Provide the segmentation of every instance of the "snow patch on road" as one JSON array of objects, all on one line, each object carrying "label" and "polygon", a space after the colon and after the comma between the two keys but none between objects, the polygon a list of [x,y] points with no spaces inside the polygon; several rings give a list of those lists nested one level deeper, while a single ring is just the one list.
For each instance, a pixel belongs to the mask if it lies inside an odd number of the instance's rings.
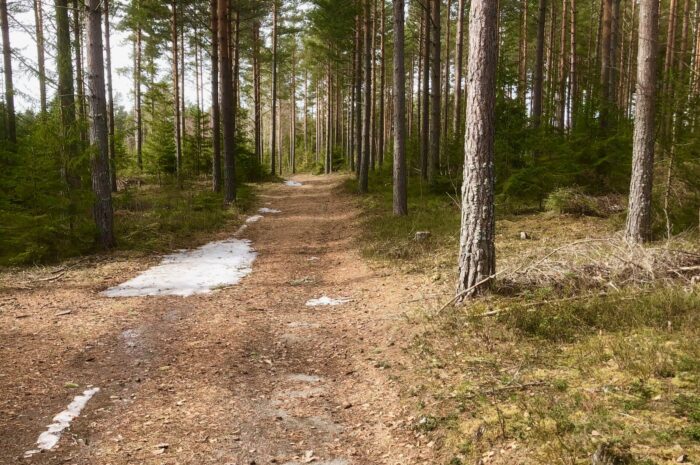
[{"label": "snow patch on road", "polygon": [[30,457],[35,454],[45,450],[49,450],[55,447],[59,441],[63,431],[70,426],[71,421],[78,417],[87,403],[100,389],[95,386],[84,391],[82,395],[76,396],[66,409],[55,416],[52,424],[48,425],[47,431],[41,433],[36,443],[38,448],[26,452],[24,457]]},{"label": "snow patch on road", "polygon": [[251,216],[246,219],[246,223],[250,224],[258,221],[264,217],[261,215],[254,215],[252,216]]},{"label": "snow patch on road", "polygon": [[284,184],[287,186],[294,187],[299,187],[303,186],[303,184],[299,182],[291,180],[287,180]]},{"label": "snow patch on road", "polygon": [[263,207],[258,210],[258,212],[262,214],[267,213],[275,214],[280,213],[282,212],[279,210],[266,207]]},{"label": "snow patch on road", "polygon": [[323,306],[334,306],[341,305],[347,303],[351,301],[351,299],[342,297],[336,298],[332,298],[327,296],[323,296],[316,299],[311,299],[307,301],[305,305],[310,307]]},{"label": "snow patch on road", "polygon": [[166,295],[187,296],[212,292],[215,288],[236,284],[244,277],[252,272],[252,264],[258,254],[252,249],[250,240],[231,239],[222,241],[212,242],[194,250],[185,251],[165,256],[160,264],[149,269],[133,279],[103,292],[106,297],[125,297]]}]

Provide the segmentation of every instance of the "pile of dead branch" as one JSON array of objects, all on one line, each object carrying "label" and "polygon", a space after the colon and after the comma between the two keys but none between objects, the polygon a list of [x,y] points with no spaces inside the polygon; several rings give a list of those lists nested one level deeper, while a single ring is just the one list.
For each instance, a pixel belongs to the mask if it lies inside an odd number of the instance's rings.
[{"label": "pile of dead branch", "polygon": [[642,288],[675,284],[693,285],[700,281],[700,252],[696,244],[681,240],[665,243],[659,246],[649,247],[628,244],[620,236],[582,240],[563,245],[549,251],[541,249],[530,251],[527,255],[513,258],[509,263],[502,265],[505,269],[500,280],[500,285],[523,289],[548,288],[565,288],[571,291],[602,289],[619,290],[623,288]]}]

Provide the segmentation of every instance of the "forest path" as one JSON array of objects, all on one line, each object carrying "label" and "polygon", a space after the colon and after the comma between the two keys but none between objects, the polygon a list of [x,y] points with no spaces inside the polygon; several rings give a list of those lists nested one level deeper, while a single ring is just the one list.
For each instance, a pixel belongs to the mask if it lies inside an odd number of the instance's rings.
[{"label": "forest path", "polygon": [[[66,463],[86,465],[159,464],[284,464],[351,465],[432,463],[421,435],[411,432],[412,421],[399,401],[399,386],[391,370],[409,370],[403,349],[410,341],[401,318],[407,302],[421,296],[421,286],[409,277],[372,269],[359,255],[355,245],[359,211],[340,185],[345,178],[339,175],[327,177],[297,176],[303,187],[269,184],[260,189],[260,206],[281,210],[249,226],[243,234],[259,254],[251,274],[238,284],[211,294],[183,298],[170,296],[109,299],[98,292],[130,278],[157,260],[117,260],[69,273],[63,281],[45,282],[37,287],[5,286],[0,295],[0,463]],[[66,432],[55,449],[22,458],[56,414],[89,385],[101,388]],[[307,300],[323,296],[351,298],[345,305],[308,307]]]}]

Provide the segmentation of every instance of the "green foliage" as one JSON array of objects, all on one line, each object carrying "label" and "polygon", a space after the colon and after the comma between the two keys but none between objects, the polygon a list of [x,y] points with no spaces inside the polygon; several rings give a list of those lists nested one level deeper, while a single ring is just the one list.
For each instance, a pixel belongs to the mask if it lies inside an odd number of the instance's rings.
[{"label": "green foliage", "polygon": [[549,194],[545,202],[545,210],[552,211],[561,214],[572,214],[582,216],[603,216],[598,206],[596,199],[584,193],[582,188],[575,186],[556,189]]},{"label": "green foliage", "polygon": [[668,325],[682,326],[699,317],[695,309],[700,308],[700,297],[695,293],[690,293],[676,289],[664,289],[654,292],[637,296],[631,295],[608,297],[603,296],[580,300],[546,303],[533,309],[525,303],[516,305],[510,310],[498,316],[500,321],[526,334],[547,340],[569,342],[584,334],[592,334],[600,330],[611,332],[629,330],[642,327],[664,328]]}]

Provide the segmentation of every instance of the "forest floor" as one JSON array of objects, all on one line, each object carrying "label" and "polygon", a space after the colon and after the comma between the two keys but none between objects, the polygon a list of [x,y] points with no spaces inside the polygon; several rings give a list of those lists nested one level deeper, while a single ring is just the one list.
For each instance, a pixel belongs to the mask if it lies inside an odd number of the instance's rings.
[{"label": "forest floor", "polygon": [[[99,293],[136,275],[159,261],[157,256],[134,258],[124,254],[84,262],[78,260],[64,270],[45,268],[2,274],[0,307],[0,463],[124,464],[396,464],[433,463],[426,434],[412,430],[413,419],[399,398],[397,381],[386,367],[404,360],[405,328],[401,325],[403,302],[421,298],[421,279],[395,275],[369,265],[357,251],[359,207],[340,187],[344,177],[297,176],[303,187],[266,184],[257,192],[260,205],[282,211],[250,225],[244,234],[259,254],[250,275],[234,286],[209,294],[181,297],[106,298]],[[100,389],[52,450],[24,458],[55,415],[91,385]],[[335,307],[306,307],[305,301],[323,296],[350,298],[351,302]],[[233,231],[221,231],[212,240],[230,237]]]},{"label": "forest floor", "polygon": [[[507,271],[497,279],[496,292],[463,306],[441,308],[454,289],[459,210],[448,196],[431,194],[413,182],[409,218],[391,218],[390,182],[378,182],[364,199],[351,195],[348,176],[297,176],[303,187],[264,183],[257,191],[258,206],[281,210],[249,225],[242,234],[259,253],[252,272],[238,284],[210,294],[181,297],[106,298],[99,293],[129,279],[159,262],[159,255],[119,252],[109,256],[70,261],[56,267],[15,269],[0,276],[0,462],[91,465],[160,464],[301,464],[334,465],[589,464],[593,453],[604,443],[616,450],[620,464],[700,463],[700,243],[695,236],[645,248],[624,248],[618,243],[616,219],[535,213],[500,217],[497,227],[498,269]],[[100,389],[53,450],[24,458],[55,415],[91,385]],[[340,306],[308,307],[306,301],[323,296],[351,299]],[[231,238],[238,225],[230,224],[207,240]],[[415,241],[415,231],[431,230],[428,240]]]}]

